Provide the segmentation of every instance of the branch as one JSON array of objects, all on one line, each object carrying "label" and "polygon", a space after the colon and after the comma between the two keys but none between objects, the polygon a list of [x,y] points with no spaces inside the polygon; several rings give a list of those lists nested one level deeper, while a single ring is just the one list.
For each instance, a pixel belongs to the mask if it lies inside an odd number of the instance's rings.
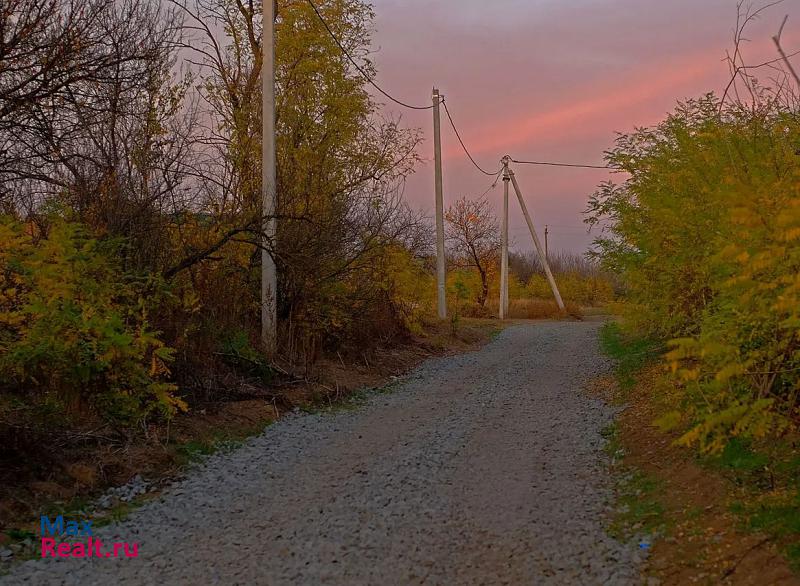
[{"label": "branch", "polygon": [[193,254],[185,258],[177,264],[163,273],[164,278],[168,280],[172,278],[182,271],[187,269],[194,265],[207,259],[220,249],[238,234],[251,231],[251,228],[238,228],[227,231],[218,241],[204,249]]},{"label": "branch", "polygon": [[782,59],[798,86],[800,88],[800,78],[793,67],[788,57],[782,47],[781,42],[782,33],[789,17],[787,14],[784,19],[777,35],[773,36],[773,41]]}]

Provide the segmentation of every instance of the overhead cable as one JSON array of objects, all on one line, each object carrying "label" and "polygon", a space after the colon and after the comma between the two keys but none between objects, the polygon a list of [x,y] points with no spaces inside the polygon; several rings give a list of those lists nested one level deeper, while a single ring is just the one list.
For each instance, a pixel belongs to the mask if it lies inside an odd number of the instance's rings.
[{"label": "overhead cable", "polygon": [[495,173],[486,171],[477,163],[470,153],[461,137],[447,106],[446,101],[442,98],[441,102],[444,106],[446,114],[462,148],[469,159],[476,168],[482,173],[488,176],[494,176]]},{"label": "overhead cable", "polygon": [[521,164],[544,166],[564,167],[575,168],[598,169],[613,169],[613,167],[606,165],[573,164],[573,163],[546,162],[542,161],[532,161],[518,160],[512,158],[510,162]]},{"label": "overhead cable", "polygon": [[312,0],[307,0],[326,30],[342,52],[368,83],[384,96],[393,102],[403,107],[414,110],[429,110],[433,108],[433,105],[427,106],[417,106],[406,103],[392,96],[378,85],[374,80],[356,61],[350,54],[328,24],[316,5]]}]

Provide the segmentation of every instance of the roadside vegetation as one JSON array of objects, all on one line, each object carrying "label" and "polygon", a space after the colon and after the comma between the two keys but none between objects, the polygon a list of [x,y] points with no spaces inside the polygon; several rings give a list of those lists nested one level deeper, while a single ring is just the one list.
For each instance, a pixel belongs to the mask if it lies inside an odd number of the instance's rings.
[{"label": "roadside vegetation", "polygon": [[[674,383],[664,364],[663,346],[625,331],[615,323],[608,323],[602,331],[603,349],[617,363],[613,375],[597,381],[595,388],[605,399],[624,407],[614,423],[604,434],[616,481],[617,507],[609,522],[608,532],[615,537],[635,541],[647,557],[645,574],[666,584],[706,583],[791,584],[798,582],[793,546],[798,534],[789,530],[796,513],[764,505],[766,499],[783,493],[781,487],[794,486],[785,470],[775,475],[765,454],[766,447],[742,449],[739,440],[732,440],[720,455],[708,456],[678,443],[682,429],[665,430],[656,423],[662,415],[674,407]],[[769,530],[763,522],[768,519],[776,524]],[[797,465],[783,460],[790,468]]]},{"label": "roadside vegetation", "polygon": [[[589,308],[608,309],[615,300],[620,290],[614,275],[601,269],[598,263],[579,254],[561,253],[550,257],[549,261],[558,287],[566,306],[566,314],[578,318]],[[541,261],[535,253],[513,253],[509,253],[509,317],[513,319],[537,319],[558,318],[563,316],[555,301]],[[487,281],[488,295],[484,304],[480,303],[484,285],[478,271],[473,268],[456,265],[448,275],[448,291],[453,300],[451,304],[461,316],[493,316],[498,314],[500,283],[499,257],[495,255],[487,265]]]},{"label": "roadside vegetation", "polygon": [[739,512],[741,527],[757,530],[774,540],[796,568],[800,563],[800,464],[798,453],[800,370],[800,127],[796,80],[788,71],[773,82],[762,86],[737,60],[730,87],[724,96],[711,94],[681,103],[661,124],[621,136],[607,155],[608,163],[626,175],[624,180],[603,184],[589,201],[588,223],[608,222],[608,229],[595,243],[594,257],[623,284],[623,301],[617,305],[622,320],[604,332],[605,350],[616,359],[620,385],[630,401],[647,400],[651,424],[706,469],[716,471],[729,481],[720,497],[731,511]]}]

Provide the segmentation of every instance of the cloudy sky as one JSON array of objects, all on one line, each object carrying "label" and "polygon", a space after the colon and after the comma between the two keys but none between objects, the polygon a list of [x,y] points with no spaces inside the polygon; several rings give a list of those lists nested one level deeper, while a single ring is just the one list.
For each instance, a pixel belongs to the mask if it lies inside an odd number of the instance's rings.
[{"label": "cloudy sky", "polygon": [[[724,88],[727,80],[726,50],[731,49],[737,0],[373,0],[376,16],[374,40],[380,85],[404,101],[429,105],[432,85],[439,86],[468,146],[480,164],[495,170],[503,153],[515,158],[601,164],[603,151],[613,143],[615,133],[660,121],[677,100]],[[581,225],[586,199],[607,175],[603,170],[554,169],[537,167],[517,167],[517,174],[538,228],[550,224],[552,250],[584,251],[592,238]],[[775,53],[771,40],[786,13],[791,16],[784,38],[786,49],[796,49],[800,41],[800,0],[788,0],[767,12],[749,31],[745,53],[748,63],[771,59]],[[445,205],[463,195],[479,196],[492,182],[472,168],[443,120]],[[406,194],[413,204],[433,213],[433,164],[429,162],[409,182]],[[431,113],[407,111],[387,104],[387,108],[402,114],[406,124],[424,129],[427,140],[420,153],[432,160]],[[533,247],[516,203],[511,205],[511,235],[518,250]],[[502,182],[488,197],[498,205],[502,197]]]}]

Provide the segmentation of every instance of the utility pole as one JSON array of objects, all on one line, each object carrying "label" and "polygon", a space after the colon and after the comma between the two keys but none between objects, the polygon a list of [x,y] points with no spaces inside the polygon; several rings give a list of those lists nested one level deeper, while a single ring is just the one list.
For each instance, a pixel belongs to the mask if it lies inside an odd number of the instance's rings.
[{"label": "utility pole", "polygon": [[446,319],[447,315],[446,304],[446,277],[444,233],[443,190],[440,120],[440,103],[441,99],[438,89],[433,88],[432,96],[433,104],[434,128],[435,189],[436,221],[437,275],[437,289],[438,315],[439,319]]},{"label": "utility pole", "polygon": [[549,230],[549,226],[545,224],[545,229],[544,233],[545,239],[545,257],[549,259],[548,240]]},{"label": "utility pole", "polygon": [[499,319],[504,320],[508,315],[509,304],[508,287],[508,231],[509,209],[509,185],[510,179],[508,165],[508,158],[503,158],[503,176],[504,188],[503,211],[501,235],[501,274]]},{"label": "utility pole", "polygon": [[276,197],[275,84],[274,78],[275,68],[274,36],[275,3],[271,0],[265,0],[262,4],[262,130],[262,215],[261,288],[261,337],[267,355],[275,354],[277,348],[276,315],[277,273],[275,262],[269,252],[275,246],[276,223],[275,219]]},{"label": "utility pole", "polygon": [[565,306],[550,268],[547,257],[543,253],[542,246],[536,233],[535,229],[513,170],[509,170],[510,177],[518,199],[538,253],[542,261],[546,275],[559,308],[564,312]]}]

